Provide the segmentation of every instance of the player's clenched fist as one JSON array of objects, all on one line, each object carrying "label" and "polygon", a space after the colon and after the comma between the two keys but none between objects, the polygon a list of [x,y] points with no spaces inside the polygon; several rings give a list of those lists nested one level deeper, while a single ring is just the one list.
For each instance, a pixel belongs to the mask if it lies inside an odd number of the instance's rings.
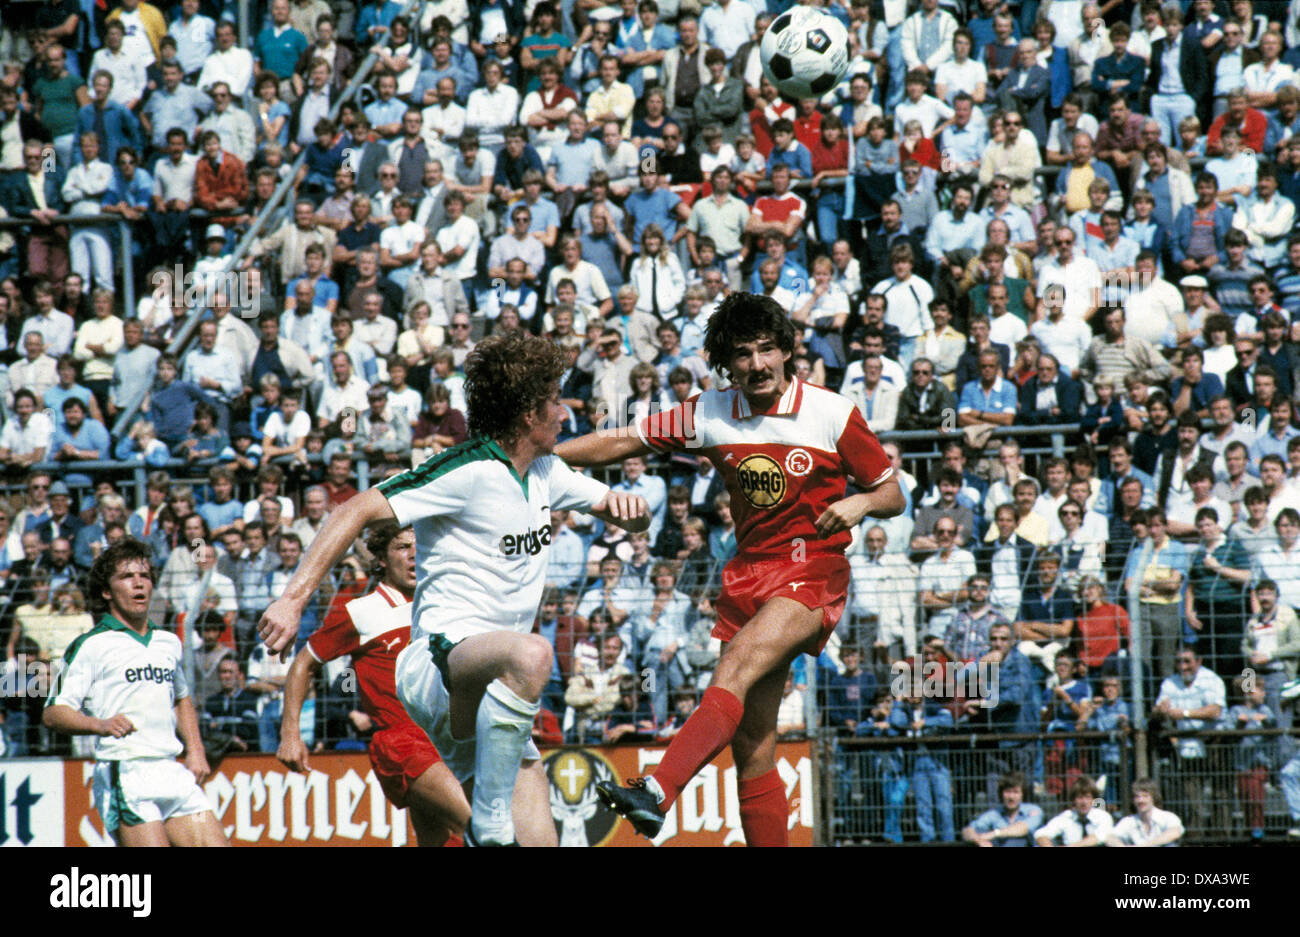
[{"label": "player's clenched fist", "polygon": [[291,739],[282,739],[276,754],[277,759],[288,768],[297,773],[308,774],[310,770],[308,759],[308,751],[301,737]]},{"label": "player's clenched fist", "polygon": [[203,784],[211,774],[210,766],[202,749],[197,749],[186,753],[185,766],[195,777],[196,783]]},{"label": "player's clenched fist", "polygon": [[829,505],[816,522],[816,528],[824,538],[853,528],[861,520],[865,513],[861,508],[861,504],[853,498],[846,498]]},{"label": "player's clenched fist", "polygon": [[259,624],[258,634],[271,652],[280,653],[288,648],[297,633],[302,610],[286,599],[280,599],[273,602],[264,612]]},{"label": "player's clenched fist", "polygon": [[99,720],[98,734],[102,736],[111,736],[115,738],[121,738],[135,731],[135,727],[129,718],[121,713],[107,719]]},{"label": "player's clenched fist", "polygon": [[649,511],[647,503],[642,496],[624,492],[611,491],[594,508],[595,512],[606,514],[620,526],[632,532],[649,529]]}]

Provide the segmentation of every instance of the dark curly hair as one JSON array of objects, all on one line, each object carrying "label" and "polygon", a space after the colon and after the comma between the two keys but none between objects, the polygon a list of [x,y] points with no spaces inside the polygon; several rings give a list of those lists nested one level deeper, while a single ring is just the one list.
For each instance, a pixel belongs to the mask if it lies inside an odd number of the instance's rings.
[{"label": "dark curly hair", "polygon": [[387,564],[385,559],[387,551],[391,543],[400,533],[413,529],[409,526],[401,527],[394,519],[381,522],[370,528],[367,534],[366,547],[372,558],[369,572],[372,578],[378,580],[384,576]]},{"label": "dark curly hair", "polygon": [[793,351],[795,344],[795,329],[787,311],[782,309],[771,297],[737,291],[726,297],[711,316],[707,326],[704,347],[713,366],[729,374],[729,366],[736,344],[743,342],[752,341],[763,335],[770,335],[780,349],[792,356],[785,361],[785,375],[788,379],[794,375]]},{"label": "dark curly hair", "polygon": [[108,603],[102,595],[109,590],[110,579],[122,563],[140,560],[144,561],[150,573],[151,579],[156,582],[157,574],[152,562],[152,550],[138,539],[127,537],[108,547],[95,560],[88,577],[88,604],[94,614],[105,614],[108,610]]},{"label": "dark curly hair", "polygon": [[559,380],[567,367],[565,355],[559,347],[546,339],[515,331],[490,336],[476,345],[465,361],[465,391],[468,404],[467,422],[470,434],[508,441],[519,435],[521,418],[543,405],[554,393]]}]

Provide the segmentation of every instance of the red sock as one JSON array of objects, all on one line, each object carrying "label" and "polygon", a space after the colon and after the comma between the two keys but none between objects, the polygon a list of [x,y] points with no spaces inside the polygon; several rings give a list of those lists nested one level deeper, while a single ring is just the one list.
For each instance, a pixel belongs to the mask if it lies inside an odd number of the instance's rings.
[{"label": "red sock", "polygon": [[740,817],[747,847],[785,847],[789,845],[788,834],[788,805],[784,784],[776,768],[758,777],[739,781],[738,788]]},{"label": "red sock", "polygon": [[663,759],[652,775],[666,796],[659,808],[666,813],[685,786],[697,772],[711,761],[732,740],[743,714],[743,703],[727,690],[711,686],[703,695],[699,706],[670,744]]}]

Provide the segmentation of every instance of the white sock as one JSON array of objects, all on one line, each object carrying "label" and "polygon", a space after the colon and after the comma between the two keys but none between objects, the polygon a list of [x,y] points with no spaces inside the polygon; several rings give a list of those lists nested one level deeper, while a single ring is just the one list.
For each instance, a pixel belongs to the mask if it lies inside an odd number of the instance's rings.
[{"label": "white sock", "polygon": [[471,814],[472,832],[479,843],[509,844],[515,837],[511,806],[516,780],[525,746],[530,737],[534,719],[540,708],[540,703],[523,700],[498,678],[488,685],[478,709],[476,723],[476,759]]},{"label": "white sock", "polygon": [[646,788],[655,796],[657,803],[662,804],[666,796],[662,788],[653,776],[648,776],[645,778],[646,784]]}]

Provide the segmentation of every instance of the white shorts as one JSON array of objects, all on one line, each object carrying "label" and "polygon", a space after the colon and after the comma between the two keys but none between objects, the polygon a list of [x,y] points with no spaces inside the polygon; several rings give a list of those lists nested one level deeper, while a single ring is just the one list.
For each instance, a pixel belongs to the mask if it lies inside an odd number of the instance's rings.
[{"label": "white shorts", "polygon": [[212,810],[212,805],[190,771],[182,764],[172,759],[159,758],[98,762],[94,768],[93,783],[94,802],[108,832],[114,832],[120,825],[133,826]]},{"label": "white shorts", "polygon": [[[474,737],[458,740],[452,737],[450,722],[450,695],[439,669],[434,661],[427,642],[410,643],[400,654],[396,663],[395,679],[397,695],[414,722],[427,734],[445,763],[459,782],[463,783],[475,775],[476,741]],[[525,745],[522,762],[537,761],[542,756],[531,737]]]}]

